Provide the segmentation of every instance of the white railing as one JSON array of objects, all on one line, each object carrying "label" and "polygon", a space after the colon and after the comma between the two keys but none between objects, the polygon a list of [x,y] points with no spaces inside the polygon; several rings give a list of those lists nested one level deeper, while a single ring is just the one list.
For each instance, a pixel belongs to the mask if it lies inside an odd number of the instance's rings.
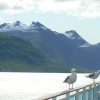
[{"label": "white railing", "polygon": [[37,100],[100,100],[97,95],[97,92],[100,91],[100,82],[96,83],[89,84],[81,87],[76,88],[72,90],[68,90],[57,93],[50,95],[40,98],[36,99]]}]

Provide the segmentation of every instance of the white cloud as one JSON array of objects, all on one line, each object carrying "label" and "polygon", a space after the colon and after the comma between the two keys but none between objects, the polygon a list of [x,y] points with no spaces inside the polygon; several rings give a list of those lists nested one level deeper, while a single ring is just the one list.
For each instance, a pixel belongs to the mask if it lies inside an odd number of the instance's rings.
[{"label": "white cloud", "polygon": [[68,15],[80,17],[85,18],[89,18],[100,17],[100,0],[0,0],[0,10],[4,10],[4,11],[12,13],[16,13],[23,12],[31,10],[38,12],[49,12],[51,11],[55,13],[55,12],[59,13],[60,12],[64,12],[68,14]]},{"label": "white cloud", "polygon": [[88,1],[84,0],[43,0],[46,2],[41,2],[38,6],[38,10],[43,12],[47,12],[51,11],[56,12],[64,12],[68,14],[68,15],[75,16],[79,17],[88,18],[100,17],[100,1],[98,0],[86,0]]},{"label": "white cloud", "polygon": [[32,9],[30,4],[29,6],[28,0],[26,1],[28,2],[24,2],[27,0],[0,0],[0,10],[10,13],[18,13],[31,10]]}]

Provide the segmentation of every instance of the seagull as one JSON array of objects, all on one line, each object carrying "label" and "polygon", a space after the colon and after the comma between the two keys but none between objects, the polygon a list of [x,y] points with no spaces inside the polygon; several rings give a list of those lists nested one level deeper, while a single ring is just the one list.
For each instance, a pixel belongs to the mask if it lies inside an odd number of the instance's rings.
[{"label": "seagull", "polygon": [[72,69],[71,70],[71,75],[67,76],[65,80],[64,79],[64,83],[68,83],[69,85],[69,90],[70,88],[70,84],[72,84],[72,90],[73,88],[73,83],[76,82],[77,78],[76,70],[74,68]]},{"label": "seagull", "polygon": [[98,71],[90,74],[85,77],[87,77],[93,79],[93,80],[95,84],[95,79],[98,78],[99,74],[100,74],[100,70],[98,70]]}]

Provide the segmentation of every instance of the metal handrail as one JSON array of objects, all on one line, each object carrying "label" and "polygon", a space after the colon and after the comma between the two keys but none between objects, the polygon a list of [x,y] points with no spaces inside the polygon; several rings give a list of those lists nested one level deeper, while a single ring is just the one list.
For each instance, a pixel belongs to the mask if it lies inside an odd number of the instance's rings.
[{"label": "metal handrail", "polygon": [[[38,100],[46,100],[58,97],[59,96],[71,93],[71,92],[78,91],[81,89],[83,89],[87,87],[90,87],[96,85],[94,86],[99,85],[100,87],[100,82],[95,82],[97,83],[93,83],[79,87],[75,88],[71,90],[67,90],[60,92],[49,95],[35,99]],[[56,100],[57,99],[55,99],[55,100]]]}]

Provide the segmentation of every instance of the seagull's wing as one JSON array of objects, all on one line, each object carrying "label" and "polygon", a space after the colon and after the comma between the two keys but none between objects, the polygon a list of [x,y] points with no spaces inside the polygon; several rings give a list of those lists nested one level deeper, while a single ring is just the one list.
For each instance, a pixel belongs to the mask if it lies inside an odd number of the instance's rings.
[{"label": "seagull's wing", "polygon": [[71,76],[67,76],[65,80],[62,82],[67,82],[67,81],[70,77]]},{"label": "seagull's wing", "polygon": [[94,73],[92,73],[86,76],[90,78],[94,76],[95,75],[95,71]]}]

